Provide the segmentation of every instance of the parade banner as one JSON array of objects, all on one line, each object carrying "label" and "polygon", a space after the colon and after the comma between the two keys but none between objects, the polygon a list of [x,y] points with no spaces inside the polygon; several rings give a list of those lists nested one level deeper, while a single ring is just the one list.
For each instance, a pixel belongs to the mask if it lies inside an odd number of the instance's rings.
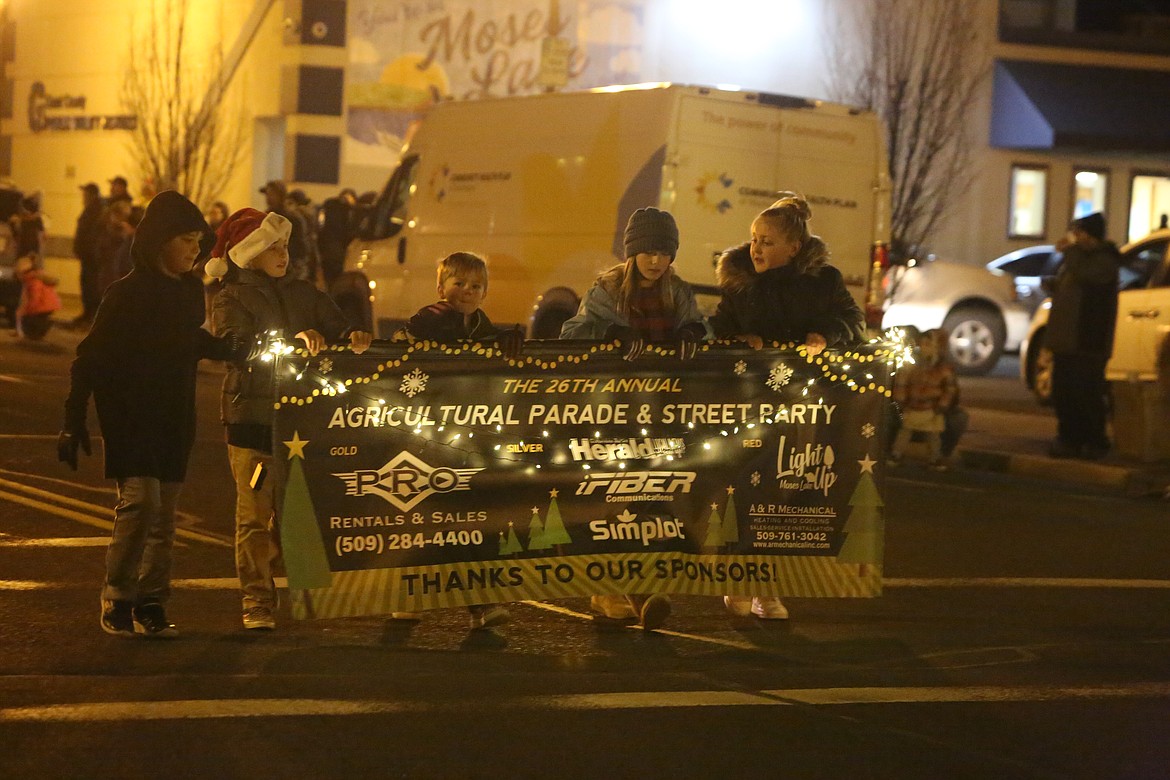
[{"label": "parade banner", "polygon": [[884,529],[879,426],[890,389],[893,351],[882,343],[810,357],[792,346],[759,350],[707,343],[687,362],[669,348],[652,347],[635,361],[625,361],[617,345],[575,342],[528,342],[520,359],[507,361],[492,345],[415,343],[377,344],[363,356],[338,348],[312,357],[300,352],[276,355],[275,454],[281,541],[296,617],[333,617],[610,593],[871,597],[880,595]]}]

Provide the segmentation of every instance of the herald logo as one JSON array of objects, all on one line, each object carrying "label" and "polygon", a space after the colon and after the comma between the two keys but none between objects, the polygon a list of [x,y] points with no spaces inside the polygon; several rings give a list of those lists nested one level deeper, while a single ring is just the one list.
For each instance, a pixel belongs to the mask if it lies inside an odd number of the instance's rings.
[{"label": "herald logo", "polygon": [[433,494],[470,490],[470,479],[483,468],[455,469],[444,467],[433,467],[407,452],[402,452],[377,470],[363,470],[333,474],[345,483],[347,496],[359,497],[376,494],[402,511],[408,511]]}]

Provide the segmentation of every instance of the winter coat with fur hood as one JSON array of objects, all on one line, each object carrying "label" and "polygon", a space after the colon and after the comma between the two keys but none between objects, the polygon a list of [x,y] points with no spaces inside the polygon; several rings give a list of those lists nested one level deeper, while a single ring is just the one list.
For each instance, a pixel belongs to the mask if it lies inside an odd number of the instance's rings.
[{"label": "winter coat with fur hood", "polygon": [[751,334],[766,340],[803,343],[808,333],[815,332],[824,336],[829,347],[839,347],[859,342],[864,334],[864,316],[844,284],[841,272],[827,263],[828,252],[820,238],[812,237],[810,246],[802,253],[804,260],[760,273],[756,272],[751,261],[750,244],[746,243],[725,251],[718,261],[717,280],[722,296],[716,313],[710,320],[716,336],[722,338]]},{"label": "winter coat with fur hood", "polygon": [[216,338],[200,327],[206,317],[202,282],[191,273],[172,278],[158,270],[163,247],[173,236],[203,230],[202,248],[209,252],[215,239],[197,207],[177,192],[167,191],[156,196],[148,206],[131,245],[134,270],[108,287],[91,329],[79,345],[72,367],[70,392],[66,404],[66,430],[75,431],[85,425],[89,396],[93,394],[104,444],[107,478],[151,477],[166,482],[183,482],[195,435],[195,397],[198,360],[230,358],[234,349],[232,341]]}]

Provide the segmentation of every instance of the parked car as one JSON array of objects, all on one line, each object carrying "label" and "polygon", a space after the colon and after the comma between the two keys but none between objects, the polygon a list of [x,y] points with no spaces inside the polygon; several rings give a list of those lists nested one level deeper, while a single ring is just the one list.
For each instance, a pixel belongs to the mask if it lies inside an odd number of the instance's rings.
[{"label": "parked car", "polygon": [[993,368],[1004,351],[1013,351],[1019,348],[1028,328],[1029,312],[1019,303],[1012,277],[1003,272],[941,260],[911,261],[891,267],[884,278],[885,310],[882,322],[882,329],[908,326],[923,330],[942,327],[949,331],[949,353],[959,373],[970,375],[985,374]]},{"label": "parked car", "polygon": [[1013,277],[1018,300],[1030,313],[1034,313],[1048,295],[1041,287],[1041,280],[1046,276],[1054,276],[1063,256],[1052,245],[1046,244],[1022,248],[1001,256],[990,262],[986,266],[988,270],[1006,273]]},{"label": "parked car", "polygon": [[[1170,328],[1170,230],[1160,230],[1121,247],[1122,263],[1119,282],[1119,303],[1115,330],[1113,354],[1106,371],[1109,381],[1154,381],[1170,368],[1170,355],[1163,354],[1170,347],[1165,340]],[[1052,378],[1052,358],[1044,343],[1051,302],[1048,298],[1035,312],[1020,352],[1021,379],[1043,405],[1051,403]]]}]

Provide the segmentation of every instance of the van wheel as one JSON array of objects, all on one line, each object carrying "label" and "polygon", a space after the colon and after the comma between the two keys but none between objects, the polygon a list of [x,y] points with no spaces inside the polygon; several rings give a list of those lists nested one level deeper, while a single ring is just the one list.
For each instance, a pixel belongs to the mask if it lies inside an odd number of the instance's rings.
[{"label": "van wheel", "polygon": [[998,312],[982,308],[967,306],[952,311],[944,321],[943,326],[949,333],[949,352],[958,373],[965,375],[982,375],[988,373],[996,364],[1001,356],[1006,335],[1006,327]]},{"label": "van wheel", "polygon": [[1039,404],[1043,406],[1050,406],[1052,402],[1053,370],[1053,353],[1043,345],[1043,336],[1042,332],[1034,337],[1036,341],[1036,348],[1030,350],[1030,364],[1028,371],[1033,394]]}]

